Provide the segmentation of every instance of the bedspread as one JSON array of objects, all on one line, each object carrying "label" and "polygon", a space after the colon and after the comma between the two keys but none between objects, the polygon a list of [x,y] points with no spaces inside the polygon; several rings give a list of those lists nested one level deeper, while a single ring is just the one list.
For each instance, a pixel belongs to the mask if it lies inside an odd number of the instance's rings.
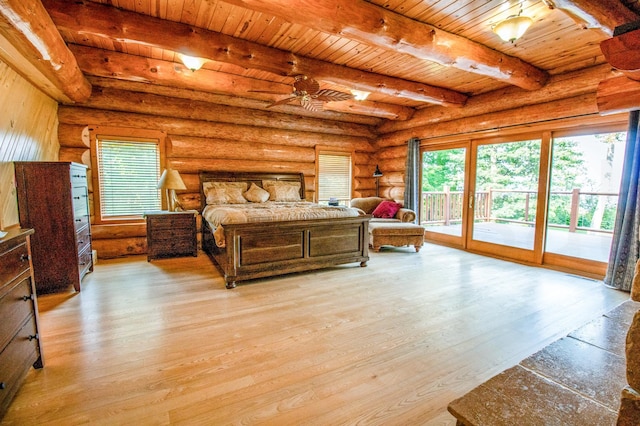
[{"label": "bedspread", "polygon": [[270,202],[261,203],[207,205],[201,215],[209,224],[213,232],[217,247],[225,247],[223,225],[254,222],[267,222],[324,219],[348,217],[356,217],[364,213],[360,209],[329,206],[308,202]]}]

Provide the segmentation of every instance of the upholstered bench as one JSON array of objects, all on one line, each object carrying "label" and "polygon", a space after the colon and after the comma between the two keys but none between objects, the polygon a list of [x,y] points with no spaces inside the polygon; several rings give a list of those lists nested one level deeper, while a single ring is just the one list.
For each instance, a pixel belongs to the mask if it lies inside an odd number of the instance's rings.
[{"label": "upholstered bench", "polygon": [[370,246],[377,253],[382,245],[400,246],[413,245],[417,253],[424,244],[424,227],[413,223],[401,222],[372,222],[369,223]]}]

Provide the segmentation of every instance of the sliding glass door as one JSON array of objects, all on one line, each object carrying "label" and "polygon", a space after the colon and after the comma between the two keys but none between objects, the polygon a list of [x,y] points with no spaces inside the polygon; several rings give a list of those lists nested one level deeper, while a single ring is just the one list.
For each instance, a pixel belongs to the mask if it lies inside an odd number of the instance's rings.
[{"label": "sliding glass door", "polygon": [[420,220],[426,231],[427,240],[468,249],[473,251],[535,264],[546,264],[602,276],[605,272],[610,250],[625,148],[626,133],[617,126],[589,132],[583,129],[561,133],[544,132],[507,138],[493,138],[434,146],[423,149],[422,186]]},{"label": "sliding glass door", "polygon": [[539,206],[540,166],[542,139],[532,139],[525,140],[477,141],[472,142],[472,166],[469,208],[473,210],[473,219],[467,224],[469,233],[468,248],[525,261],[533,261],[537,229],[544,224],[539,223],[541,217],[537,214]]},{"label": "sliding glass door", "polygon": [[626,140],[626,132],[608,132],[582,135],[554,135],[553,142],[544,262],[550,264],[567,267],[578,265],[583,269],[596,274],[602,274],[609,259],[613,228],[616,214]]},{"label": "sliding glass door", "polygon": [[464,225],[467,212],[464,207],[466,198],[465,190],[467,186],[466,173],[469,149],[467,144],[458,144],[436,147],[422,152],[422,187],[420,217],[422,225],[425,227],[427,239],[444,243],[455,246],[464,246],[464,237],[466,233]]}]

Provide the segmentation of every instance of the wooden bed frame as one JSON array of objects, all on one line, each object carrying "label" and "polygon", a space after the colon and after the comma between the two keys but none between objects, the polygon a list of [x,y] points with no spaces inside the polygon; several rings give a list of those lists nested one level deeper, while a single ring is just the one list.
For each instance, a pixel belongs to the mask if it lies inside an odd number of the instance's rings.
[{"label": "wooden bed frame", "polygon": [[[231,224],[223,224],[226,245],[223,249],[216,245],[209,225],[206,220],[202,220],[202,248],[212,259],[223,275],[227,288],[234,288],[239,281],[324,268],[340,264],[359,262],[363,268],[369,259],[368,252],[368,223],[371,216],[359,216],[346,218]],[[254,183],[262,188],[262,180],[271,180],[299,182],[301,199],[305,200],[305,181],[302,173],[278,173],[200,172],[201,213],[206,204],[206,197],[202,188],[204,182],[218,181],[229,182],[236,181]]]}]

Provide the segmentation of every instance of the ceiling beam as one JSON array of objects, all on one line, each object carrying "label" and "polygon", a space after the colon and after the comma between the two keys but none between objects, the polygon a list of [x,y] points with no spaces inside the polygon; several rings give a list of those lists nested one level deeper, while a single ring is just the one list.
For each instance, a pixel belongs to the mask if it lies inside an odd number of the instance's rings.
[{"label": "ceiling beam", "polygon": [[236,38],[204,29],[85,1],[69,2],[58,0],[44,0],[43,2],[55,23],[62,32],[88,33],[121,41],[135,43],[174,51],[215,61],[234,64],[244,68],[257,69],[284,76],[309,75],[317,80],[331,82],[350,88],[423,102],[446,106],[463,106],[467,99],[466,95],[452,90],[359,70],[318,60],[299,56],[292,53]]},{"label": "ceiling beam", "polygon": [[602,41],[600,45],[602,51],[609,64],[622,72],[629,78],[640,82],[640,29],[639,29],[615,36],[612,38]]},{"label": "ceiling beam", "polygon": [[[56,100],[80,102],[85,100],[91,95],[91,86],[78,67],[75,59],[67,47],[47,12],[39,1],[9,0],[0,0],[0,33],[24,58],[59,90],[63,98]],[[28,74],[24,77],[29,79]]]},{"label": "ceiling beam", "polygon": [[485,76],[530,90],[535,90],[543,87],[549,77],[547,73],[520,59],[502,53],[483,45],[393,12],[362,0],[224,0],[228,3],[276,16],[293,23],[297,23],[317,30],[358,41],[362,43],[397,52],[405,53],[415,57],[472,73]]},{"label": "ceiling beam", "polygon": [[[242,97],[251,97],[265,101],[265,106],[274,101],[289,95],[292,91],[292,87],[288,85],[203,69],[193,72],[181,64],[167,61],[77,45],[69,45],[70,49],[77,58],[80,68],[88,75],[154,84],[202,91],[214,93],[229,94]],[[348,100],[341,103],[350,105],[349,113],[375,116],[390,119],[407,119],[411,117],[414,109],[392,104]],[[331,110],[333,105],[338,103],[329,102],[324,104],[324,109]],[[283,96],[267,93],[260,93],[255,91],[283,92]],[[344,112],[343,107],[337,107],[337,111]],[[272,110],[280,111],[277,106]]]},{"label": "ceiling beam", "polygon": [[618,0],[542,0],[551,8],[558,8],[566,13],[583,27],[588,28],[599,29],[609,36],[613,35],[615,27],[640,19],[640,16],[628,8]]}]

